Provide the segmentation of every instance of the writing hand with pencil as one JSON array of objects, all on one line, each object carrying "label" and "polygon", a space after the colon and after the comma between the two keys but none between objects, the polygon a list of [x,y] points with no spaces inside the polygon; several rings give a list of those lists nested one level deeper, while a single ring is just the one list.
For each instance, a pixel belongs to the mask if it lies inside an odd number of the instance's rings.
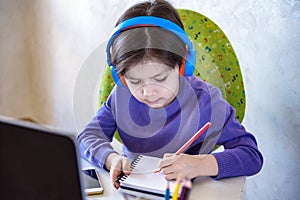
[{"label": "writing hand with pencil", "polygon": [[160,171],[162,172],[167,180],[170,180],[175,179],[180,176],[182,177],[186,177],[189,179],[191,179],[198,176],[216,176],[218,173],[218,165],[216,160],[214,156],[209,154],[202,155],[198,155],[178,154],[180,155],[172,154],[165,154],[163,159],[160,161],[159,166]]},{"label": "writing hand with pencil", "polygon": [[211,126],[211,122],[208,122],[197,132],[179,149],[178,149],[176,153],[172,154],[165,154],[163,158],[159,164],[159,170],[156,170],[162,172],[167,180],[175,179],[180,176],[182,177],[186,177],[189,179],[199,176],[216,176],[218,173],[218,166],[216,158],[212,155],[208,154],[198,155],[189,155],[183,153],[187,148]]}]

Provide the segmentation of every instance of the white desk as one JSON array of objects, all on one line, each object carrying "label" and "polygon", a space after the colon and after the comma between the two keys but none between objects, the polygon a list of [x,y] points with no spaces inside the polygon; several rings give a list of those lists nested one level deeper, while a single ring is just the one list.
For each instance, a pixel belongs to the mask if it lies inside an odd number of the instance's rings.
[{"label": "white desk", "polygon": [[[241,177],[229,178],[216,181],[208,177],[199,177],[194,180],[190,195],[189,196],[189,200],[199,200],[201,197],[201,200],[222,200],[226,199],[231,200],[239,200],[244,198],[245,193],[244,189],[245,185],[246,177]],[[87,197],[87,200],[122,200],[123,198],[121,193],[116,189],[112,186],[108,172],[100,169],[101,177],[101,181],[103,185],[104,191],[103,195],[99,195],[91,196]]]},{"label": "white desk", "polygon": [[[200,200],[198,199],[205,200],[239,200],[244,199],[245,193],[246,177],[244,176],[242,177],[229,178],[218,180],[214,180],[209,177],[199,177],[194,180],[192,189],[190,190],[189,200]],[[100,169],[100,176],[102,184],[103,184],[104,192],[102,195],[98,195],[92,196],[87,197],[87,200],[122,200],[124,199],[121,193],[116,189],[112,185],[108,172],[104,170]],[[113,142],[112,144],[117,151],[121,153],[121,146],[119,142]],[[222,146],[215,151],[220,152],[224,150]],[[86,160],[82,162],[87,164]]]}]

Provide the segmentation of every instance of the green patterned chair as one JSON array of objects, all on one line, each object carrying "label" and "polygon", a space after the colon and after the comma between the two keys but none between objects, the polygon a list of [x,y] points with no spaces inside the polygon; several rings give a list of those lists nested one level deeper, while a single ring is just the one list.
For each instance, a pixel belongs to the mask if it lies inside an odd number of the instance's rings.
[{"label": "green patterned chair", "polygon": [[[178,9],[178,10],[186,31],[192,41],[197,52],[197,57],[195,70],[194,74],[203,80],[215,86],[221,90],[224,99],[226,99],[236,110],[236,117],[241,123],[244,117],[246,102],[243,80],[238,59],[230,42],[222,30],[211,20],[205,16],[194,11],[183,9]],[[110,70],[108,66],[106,66],[103,73],[100,85],[98,103],[99,107],[105,102],[115,84],[112,78]],[[119,140],[118,135],[115,136]]]}]

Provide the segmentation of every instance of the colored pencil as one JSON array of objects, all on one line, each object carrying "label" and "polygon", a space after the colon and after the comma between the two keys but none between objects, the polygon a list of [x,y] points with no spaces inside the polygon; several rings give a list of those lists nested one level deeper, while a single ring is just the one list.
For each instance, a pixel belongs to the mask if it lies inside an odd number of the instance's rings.
[{"label": "colored pencil", "polygon": [[181,178],[179,177],[178,177],[175,184],[175,188],[173,193],[172,196],[172,200],[178,200],[179,189],[180,187],[181,182]]},{"label": "colored pencil", "polygon": [[167,185],[167,186],[165,194],[165,200],[169,200],[170,198],[170,184],[168,180]]},{"label": "colored pencil", "polygon": [[[211,125],[211,124],[212,123],[208,122],[203,126],[202,126],[200,130],[197,132],[184,144],[175,154],[178,155],[182,153],[197,139],[200,135],[204,133],[204,131],[208,129]],[[161,169],[158,169],[153,172],[156,173],[157,173],[161,171]]]},{"label": "colored pencil", "polygon": [[183,184],[182,191],[181,189],[181,194],[179,200],[186,200],[188,198],[189,192],[192,186],[191,180],[185,180]]},{"label": "colored pencil", "polygon": [[211,125],[210,121],[209,123],[208,121],[199,131],[194,134],[194,136],[189,139],[175,154],[178,155],[182,153],[197,139],[200,135],[204,133],[204,131],[210,127]]}]

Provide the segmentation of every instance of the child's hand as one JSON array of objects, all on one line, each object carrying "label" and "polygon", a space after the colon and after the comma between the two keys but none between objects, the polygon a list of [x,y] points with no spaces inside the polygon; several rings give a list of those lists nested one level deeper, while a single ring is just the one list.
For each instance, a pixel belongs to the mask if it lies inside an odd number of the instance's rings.
[{"label": "child's hand", "polygon": [[216,160],[214,156],[209,154],[203,155],[194,155],[182,154],[178,155],[172,154],[165,154],[164,157],[159,164],[159,167],[167,180],[175,179],[178,177],[185,177],[189,179],[191,179],[198,176],[214,176],[218,174],[218,165]]},{"label": "child's hand", "polygon": [[123,172],[125,175],[129,175],[130,173],[130,165],[131,163],[129,159],[125,157],[119,155],[115,153],[113,153],[109,155],[106,160],[106,168],[110,170],[110,175],[111,181],[114,187],[117,189],[120,187],[120,183],[116,181],[119,175],[120,176]]}]

